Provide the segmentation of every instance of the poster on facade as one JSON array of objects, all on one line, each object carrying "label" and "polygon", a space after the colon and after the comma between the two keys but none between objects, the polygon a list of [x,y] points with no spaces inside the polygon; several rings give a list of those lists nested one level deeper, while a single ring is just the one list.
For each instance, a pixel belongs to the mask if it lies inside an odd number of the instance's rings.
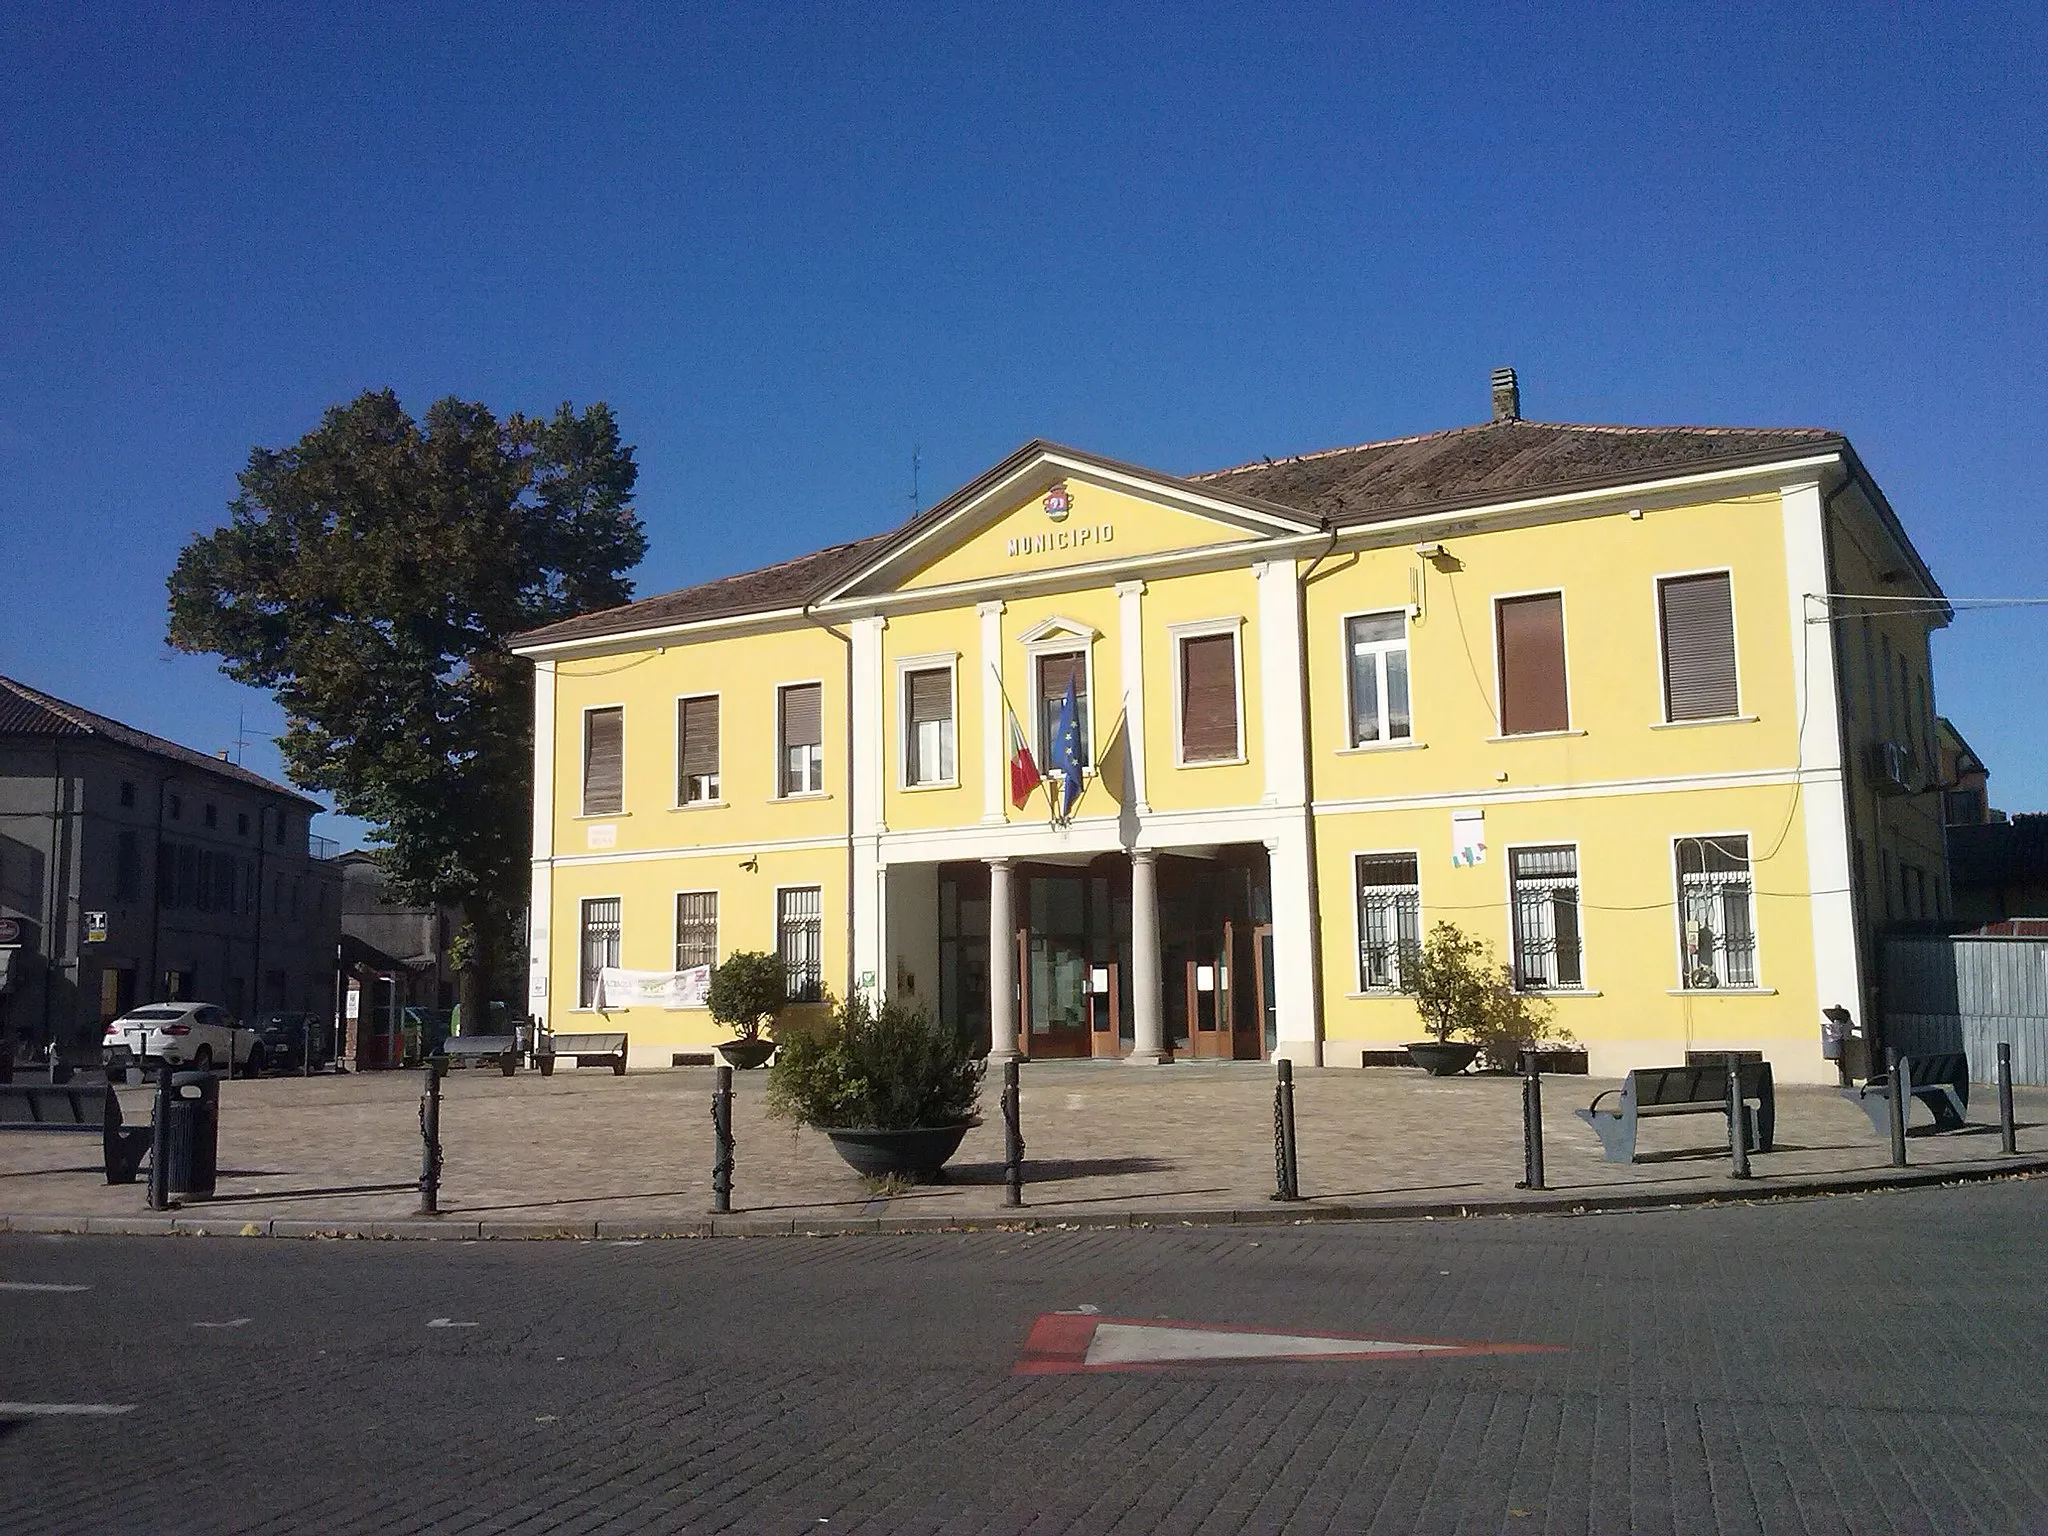
[{"label": "poster on facade", "polygon": [[646,971],[607,967],[601,970],[595,1005],[600,1012],[636,1007],[652,1007],[670,1010],[705,1007],[708,996],[710,966],[697,966],[678,971]]},{"label": "poster on facade", "polygon": [[1484,812],[1481,808],[1452,811],[1452,862],[1455,867],[1469,867],[1484,863],[1486,846],[1485,841]]}]

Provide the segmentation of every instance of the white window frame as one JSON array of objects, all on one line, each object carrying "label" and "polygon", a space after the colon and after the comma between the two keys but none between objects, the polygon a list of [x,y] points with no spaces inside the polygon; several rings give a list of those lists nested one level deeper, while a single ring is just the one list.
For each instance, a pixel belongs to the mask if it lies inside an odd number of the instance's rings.
[{"label": "white window frame", "polygon": [[[1585,874],[1581,846],[1575,839],[1540,839],[1506,845],[1502,862],[1508,924],[1508,959],[1515,991],[1535,995],[1578,995],[1594,991],[1589,980],[1588,947],[1585,918],[1586,906]],[[1524,984],[1516,894],[1517,883],[1514,871],[1514,854],[1518,851],[1532,851],[1540,849],[1569,849],[1572,855],[1574,872],[1572,880],[1577,892],[1579,981],[1575,984],[1531,987]]]},{"label": "white window frame", "polygon": [[584,1001],[582,991],[582,973],[587,931],[587,906],[592,903],[608,901],[616,902],[619,908],[618,941],[619,966],[623,968],[624,903],[622,894],[609,894],[599,893],[577,897],[576,954],[578,978],[577,1002],[573,1012],[591,1013],[596,1011],[594,998],[591,1002]]},{"label": "white window frame", "polygon": [[[1689,994],[1714,991],[1740,993],[1768,991],[1763,961],[1763,937],[1759,921],[1755,850],[1756,838],[1750,829],[1731,828],[1715,831],[1674,835],[1669,839],[1673,898],[1675,905],[1675,933],[1677,977],[1675,990]],[[1682,844],[1716,842],[1741,838],[1745,843],[1750,891],[1749,906],[1752,981],[1733,986],[1723,978],[1714,988],[1692,986],[1685,937],[1687,913],[1683,898],[1684,880],[1680,862]]]},{"label": "white window frame", "polygon": [[[772,702],[773,716],[772,730],[775,742],[773,798],[782,801],[825,798],[828,792],[824,787],[823,742],[826,731],[824,718],[825,684],[823,678],[800,678],[777,681],[773,686]],[[787,763],[787,746],[783,739],[784,724],[783,695],[788,689],[815,686],[819,689],[818,788],[784,792],[784,779]],[[724,719],[721,711],[721,762],[724,736]]]},{"label": "white window frame", "polygon": [[[1361,899],[1360,868],[1365,860],[1407,857],[1416,859],[1416,882],[1413,888],[1416,902],[1416,939],[1418,950],[1427,932],[1421,893],[1422,858],[1418,849],[1381,849],[1377,850],[1354,850],[1351,860],[1352,877],[1350,899],[1354,936],[1352,949],[1356,987],[1355,997],[1385,997],[1400,996],[1400,977],[1399,942],[1397,937],[1391,970],[1395,979],[1392,987],[1369,984],[1364,973],[1363,926],[1361,919]],[[1398,888],[1381,886],[1374,889],[1389,890]]]},{"label": "white window frame", "polygon": [[807,1006],[823,1002],[825,997],[824,917],[823,882],[802,882],[774,886],[771,920],[775,941],[775,957],[787,976],[787,963],[783,955],[784,923],[784,896],[790,892],[815,891],[818,896],[817,962],[818,980],[818,998],[806,1000],[790,999],[796,1006]]},{"label": "white window frame", "polygon": [[[726,718],[721,690],[700,690],[674,696],[674,770],[673,779],[677,792],[676,810],[690,810],[722,807],[728,804],[725,797],[723,765]],[[683,735],[683,707],[684,703],[708,698],[719,702],[719,767],[715,776],[716,788],[710,799],[692,800],[687,798],[683,781],[682,762],[684,746]]]},{"label": "white window frame", "polygon": [[[1494,684],[1491,701],[1497,734],[1491,741],[1500,742],[1542,739],[1586,734],[1580,726],[1574,691],[1574,669],[1570,660],[1569,621],[1568,603],[1564,586],[1560,582],[1546,585],[1491,594],[1491,625],[1490,648]],[[1499,612],[1503,602],[1520,598],[1552,595],[1559,599],[1561,643],[1564,655],[1567,720],[1564,728],[1533,732],[1507,733],[1505,727],[1505,700],[1501,690],[1504,684],[1501,667]],[[1551,846],[1546,844],[1533,844],[1529,846]]]},{"label": "white window frame", "polygon": [[[1728,565],[1662,572],[1652,575],[1650,596],[1656,640],[1655,663],[1657,667],[1661,708],[1661,724],[1671,726],[1705,725],[1748,720],[1744,671],[1741,660],[1741,639],[1733,568]],[[1671,711],[1662,591],[1665,582],[1712,575],[1727,576],[1730,608],[1730,637],[1737,684],[1737,706],[1732,714],[1681,720],[1674,719]],[[1567,657],[1567,689],[1569,693],[1571,671]]]},{"label": "white window frame", "polygon": [[[895,659],[898,768],[897,788],[909,791],[955,788],[960,787],[961,696],[959,682],[960,652],[951,651],[901,657]],[[952,704],[953,772],[946,778],[913,780],[910,773],[912,755],[909,697],[910,674],[941,670],[949,672],[949,685]]]},{"label": "white window frame", "polygon": [[1043,711],[1040,704],[1039,662],[1046,657],[1079,652],[1083,655],[1089,705],[1088,746],[1090,760],[1083,766],[1083,783],[1096,776],[1097,764],[1093,761],[1098,744],[1095,740],[1100,705],[1094,651],[1100,632],[1056,618],[1035,628],[1039,631],[1058,625],[1068,632],[1025,642],[1032,747],[1035,761],[1042,774],[1050,778],[1048,742],[1044,738]]},{"label": "white window frame", "polygon": [[[1174,767],[1188,769],[1240,766],[1248,762],[1243,633],[1245,619],[1241,615],[1167,625],[1172,676]],[[1184,757],[1184,702],[1185,679],[1182,647],[1184,640],[1214,636],[1225,633],[1232,637],[1235,678],[1236,736],[1238,750],[1235,757],[1189,760]],[[1090,699],[1094,698],[1092,676],[1090,677]]]},{"label": "white window frame", "polygon": [[[624,719],[626,708],[624,701],[585,705],[580,711],[578,779],[578,820],[610,820],[624,815],[630,802],[626,766]],[[619,809],[613,812],[590,812],[583,809],[588,800],[589,734],[589,718],[593,713],[614,709],[620,711],[620,786]]]},{"label": "white window frame", "polygon": [[719,963],[722,940],[722,917],[723,901],[722,892],[715,889],[701,888],[686,888],[673,891],[671,905],[672,921],[677,929],[674,939],[675,948],[680,949],[680,901],[685,896],[709,896],[713,898],[715,911],[712,923],[712,946],[713,958],[710,963],[715,967]]},{"label": "white window frame", "polygon": [[[1415,714],[1417,701],[1412,644],[1412,610],[1405,606],[1367,609],[1340,614],[1338,622],[1339,646],[1343,659],[1345,710],[1345,731],[1342,751],[1367,751],[1397,749],[1413,745],[1417,739]],[[1409,660],[1409,734],[1401,738],[1386,736],[1374,741],[1362,742],[1356,739],[1356,699],[1354,693],[1354,649],[1351,639],[1352,620],[1400,616],[1403,625],[1402,636],[1398,644]],[[1386,692],[1384,651],[1396,642],[1373,642],[1373,648],[1379,655],[1378,673],[1384,726]]]}]

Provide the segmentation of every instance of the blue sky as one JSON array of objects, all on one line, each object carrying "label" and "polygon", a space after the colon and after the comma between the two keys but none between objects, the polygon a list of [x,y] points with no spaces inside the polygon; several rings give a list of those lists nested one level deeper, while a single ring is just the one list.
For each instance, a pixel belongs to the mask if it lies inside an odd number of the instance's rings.
[{"label": "blue sky", "polygon": [[[1533,419],[1825,426],[1847,431],[1953,595],[2048,595],[2048,524],[2036,462],[2047,414],[2048,10],[1574,8],[945,6],[55,7],[0,4],[0,671],[209,751],[231,745],[246,709],[249,766],[276,773],[276,706],[163,645],[164,579],[184,541],[219,524],[250,447],[295,441],[330,403],[388,384],[415,410],[450,392],[506,411],[609,400],[642,464],[638,503],[653,540],[638,590],[661,591],[885,527],[909,514],[913,447],[927,504],[1035,435],[1179,472],[1481,420],[1491,366],[1516,365]],[[1938,644],[1940,704],[1991,763],[1996,804],[2048,808],[2048,712],[2034,662],[2048,641],[2048,610],[1966,615]]]}]

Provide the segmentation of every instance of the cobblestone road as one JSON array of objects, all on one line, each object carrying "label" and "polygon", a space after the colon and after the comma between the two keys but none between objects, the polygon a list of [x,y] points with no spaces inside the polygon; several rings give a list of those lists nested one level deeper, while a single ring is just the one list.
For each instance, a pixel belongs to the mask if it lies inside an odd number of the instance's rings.
[{"label": "cobblestone road", "polygon": [[[568,1532],[1836,1532],[2048,1530],[2048,1296],[2039,1279],[2048,1180],[1743,1207],[1319,1227],[623,1243],[404,1243],[0,1236],[0,1398],[15,1404],[134,1404],[110,1417],[0,1414],[0,1533],[77,1531]],[[1085,1306],[1126,1318],[1560,1345],[1558,1353],[1368,1363],[1202,1365],[1148,1374],[1017,1376],[1011,1370],[1038,1315]]]}]

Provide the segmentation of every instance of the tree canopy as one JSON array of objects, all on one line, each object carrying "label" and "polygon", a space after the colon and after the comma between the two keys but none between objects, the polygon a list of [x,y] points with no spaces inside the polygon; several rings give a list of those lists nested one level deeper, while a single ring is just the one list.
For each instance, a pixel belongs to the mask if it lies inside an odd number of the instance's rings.
[{"label": "tree canopy", "polygon": [[523,905],[530,848],[532,697],[529,666],[506,649],[513,634],[627,599],[647,540],[631,501],[638,469],[607,405],[499,419],[483,405],[444,398],[417,423],[388,389],[328,409],[319,427],[286,449],[253,449],[226,526],[189,543],[169,579],[169,641],[186,652],[217,654],[229,677],[274,692],[289,722],[280,743],[289,776],[302,787],[331,793],[339,810],[373,824],[391,889],[404,901],[460,906],[466,921],[463,1004],[482,1007],[481,975],[494,928]]}]

